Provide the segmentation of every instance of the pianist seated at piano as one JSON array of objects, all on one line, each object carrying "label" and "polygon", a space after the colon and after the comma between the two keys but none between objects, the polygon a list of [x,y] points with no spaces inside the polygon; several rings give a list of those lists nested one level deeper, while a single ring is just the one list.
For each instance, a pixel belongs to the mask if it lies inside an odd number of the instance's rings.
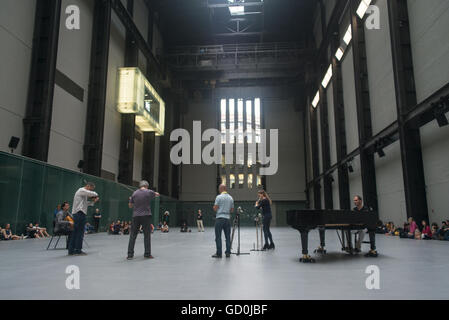
[{"label": "pianist seated at piano", "polygon": [[[352,211],[359,212],[366,212],[371,210],[365,206],[364,206],[362,197],[358,195],[356,195],[353,200],[355,206]],[[365,237],[366,229],[362,230],[359,230],[355,232],[358,234],[355,249],[356,254],[361,252],[361,246]]]}]

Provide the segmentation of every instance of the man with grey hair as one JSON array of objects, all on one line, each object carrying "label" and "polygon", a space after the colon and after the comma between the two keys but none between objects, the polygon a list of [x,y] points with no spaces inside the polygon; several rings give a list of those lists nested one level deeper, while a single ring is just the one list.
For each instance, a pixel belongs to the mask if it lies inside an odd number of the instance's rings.
[{"label": "man with grey hair", "polygon": [[97,193],[93,191],[95,188],[95,184],[91,182],[87,182],[85,186],[77,190],[74,196],[72,211],[73,218],[74,222],[74,226],[71,239],[69,243],[68,252],[69,255],[86,255],[86,253],[82,251],[82,247],[84,235],[86,221],[87,211],[87,207],[94,204],[96,202],[100,200]]},{"label": "man with grey hair", "polygon": [[215,233],[216,249],[216,253],[211,257],[216,258],[222,258],[222,240],[221,235],[223,231],[225,235],[226,245],[226,249],[225,253],[227,258],[229,258],[231,254],[230,234],[231,232],[231,224],[230,222],[231,214],[234,210],[234,201],[232,197],[228,194],[226,186],[222,184],[219,187],[219,192],[220,194],[216,197],[213,209],[216,213]]},{"label": "man with grey hair", "polygon": [[150,205],[150,201],[156,197],[160,197],[160,194],[154,191],[149,189],[149,183],[144,180],[139,183],[139,189],[135,191],[129,199],[129,208],[133,208],[133,215],[130,234],[127,259],[130,260],[134,258],[134,252],[135,242],[141,225],[144,233],[144,250],[145,248],[144,257],[147,258],[152,259],[151,250],[151,217],[152,217]]}]

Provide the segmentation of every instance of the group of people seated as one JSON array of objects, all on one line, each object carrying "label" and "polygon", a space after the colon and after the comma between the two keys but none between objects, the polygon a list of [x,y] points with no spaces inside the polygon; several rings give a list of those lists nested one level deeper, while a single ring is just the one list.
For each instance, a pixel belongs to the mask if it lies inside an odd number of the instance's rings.
[{"label": "group of people seated", "polygon": [[421,221],[421,225],[419,227],[412,217],[410,217],[406,223],[404,223],[403,227],[396,227],[393,222],[389,222],[386,224],[380,223],[377,229],[377,233],[381,234],[385,234],[388,236],[398,236],[401,238],[413,239],[422,240],[442,240],[449,241],[449,220],[442,221],[441,229],[437,223],[434,223],[430,226],[425,220]]},{"label": "group of people seated", "polygon": [[157,230],[161,231],[163,233],[168,233],[169,231],[169,226],[167,222],[167,221],[164,220],[164,222],[159,222],[158,227],[157,225]]},{"label": "group of people seated", "polygon": [[[108,232],[109,234],[118,235],[128,235],[130,234],[132,222],[130,221],[123,221],[117,220],[115,223],[113,220],[109,226]],[[154,227],[152,223],[151,226],[151,230],[152,234],[154,231]],[[143,233],[142,225],[141,227],[140,225],[139,233]]]},{"label": "group of people seated", "polygon": [[33,223],[29,223],[25,228],[25,229],[21,236],[13,234],[10,223],[6,223],[4,228],[0,227],[0,240],[18,240],[30,238],[36,238],[38,239],[43,238],[50,237],[45,227],[40,227],[38,222],[33,225]]}]

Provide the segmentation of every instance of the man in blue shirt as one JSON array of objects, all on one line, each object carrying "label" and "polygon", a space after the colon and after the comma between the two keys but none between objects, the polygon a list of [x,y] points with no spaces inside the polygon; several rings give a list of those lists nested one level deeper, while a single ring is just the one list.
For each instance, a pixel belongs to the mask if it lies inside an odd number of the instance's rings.
[{"label": "man in blue shirt", "polygon": [[217,250],[215,255],[211,256],[214,258],[222,258],[222,242],[221,235],[222,231],[224,231],[226,242],[226,249],[225,253],[227,258],[229,258],[231,253],[231,244],[230,240],[231,226],[230,220],[231,214],[234,210],[234,201],[232,197],[226,192],[226,185],[219,185],[219,194],[216,198],[213,209],[216,213],[215,233],[216,247]]}]

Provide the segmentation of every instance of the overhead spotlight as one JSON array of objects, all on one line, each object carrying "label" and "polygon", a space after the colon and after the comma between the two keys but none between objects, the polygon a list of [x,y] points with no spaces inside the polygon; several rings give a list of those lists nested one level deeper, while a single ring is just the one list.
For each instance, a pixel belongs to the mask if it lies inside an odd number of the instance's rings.
[{"label": "overhead spotlight", "polygon": [[446,114],[438,114],[436,117],[437,122],[439,126],[439,127],[443,127],[448,125],[449,124],[448,120],[445,115]]},{"label": "overhead spotlight", "polygon": [[347,165],[348,171],[351,173],[355,172],[354,171],[353,167],[351,162],[348,162]]},{"label": "overhead spotlight", "polygon": [[439,127],[443,127],[448,125],[449,123],[445,115],[445,105],[447,105],[448,104],[446,100],[443,98],[442,98],[439,103],[434,103],[431,105],[434,111],[434,116],[438,123]]},{"label": "overhead spotlight", "polygon": [[14,136],[13,135],[10,139],[9,145],[8,146],[11,151],[12,154],[17,147],[19,143],[20,139],[20,138]]}]

